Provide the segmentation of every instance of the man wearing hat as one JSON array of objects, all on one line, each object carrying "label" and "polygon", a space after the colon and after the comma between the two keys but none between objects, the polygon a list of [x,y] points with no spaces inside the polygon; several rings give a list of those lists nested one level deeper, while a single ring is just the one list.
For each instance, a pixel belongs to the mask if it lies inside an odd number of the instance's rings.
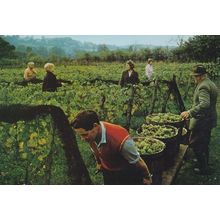
[{"label": "man wearing hat", "polygon": [[208,146],[210,141],[211,133],[211,129],[217,125],[217,116],[216,107],[217,97],[218,93],[216,85],[207,77],[207,73],[205,67],[200,64],[194,67],[192,75],[194,78],[195,84],[197,85],[194,92],[193,101],[193,105],[191,109],[187,111],[182,112],[181,115],[184,119],[190,119],[190,123],[189,128],[191,132],[189,141],[189,145],[193,150],[198,161],[199,167],[193,169],[195,172],[204,175],[208,174],[208,166],[209,150]]}]

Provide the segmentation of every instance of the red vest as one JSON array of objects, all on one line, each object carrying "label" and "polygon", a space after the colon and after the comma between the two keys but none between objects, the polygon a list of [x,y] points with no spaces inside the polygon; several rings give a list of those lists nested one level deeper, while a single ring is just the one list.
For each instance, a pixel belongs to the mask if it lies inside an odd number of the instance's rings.
[{"label": "red vest", "polygon": [[106,123],[108,122],[103,122],[104,126],[106,129],[106,143],[101,144],[98,148],[95,142],[94,142],[90,145],[94,152],[96,157],[100,159],[101,164],[104,169],[112,171],[118,171],[124,169],[129,164],[127,160],[125,160],[123,156],[121,154],[121,149],[125,141],[128,139],[129,135],[128,131],[122,127],[114,124]]}]

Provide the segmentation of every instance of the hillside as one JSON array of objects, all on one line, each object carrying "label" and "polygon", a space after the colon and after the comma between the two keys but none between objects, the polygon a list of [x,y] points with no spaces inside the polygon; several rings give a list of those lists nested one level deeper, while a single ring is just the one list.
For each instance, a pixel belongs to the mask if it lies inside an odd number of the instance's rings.
[{"label": "hillside", "polygon": [[4,36],[4,39],[16,47],[16,51],[21,53],[30,52],[30,51],[41,56],[45,58],[49,56],[51,54],[55,54],[61,56],[65,56],[72,57],[79,51],[87,51],[85,52],[99,51],[105,49],[113,51],[113,50],[124,49],[132,48],[138,50],[144,48],[148,48],[152,49],[158,46],[140,44],[120,46],[105,44],[106,45],[100,44],[95,44],[91,42],[83,42],[75,40],[71,37],[66,37],[48,38],[43,36],[38,38],[31,36],[16,36],[18,35],[11,36],[7,35],[9,36]]},{"label": "hillside", "polygon": [[[44,57],[48,57],[49,53],[56,51],[55,52],[61,56],[74,56],[77,51],[87,51],[89,52],[94,51],[98,51],[100,46],[100,45],[95,44],[90,42],[82,42],[75,40],[70,37],[47,38],[45,37],[37,38],[33,38],[33,36],[24,37],[18,36],[4,36],[4,39],[17,48],[15,49],[19,52],[25,52],[32,47],[32,51]],[[111,50],[117,49],[117,47],[113,45],[105,45]]]}]

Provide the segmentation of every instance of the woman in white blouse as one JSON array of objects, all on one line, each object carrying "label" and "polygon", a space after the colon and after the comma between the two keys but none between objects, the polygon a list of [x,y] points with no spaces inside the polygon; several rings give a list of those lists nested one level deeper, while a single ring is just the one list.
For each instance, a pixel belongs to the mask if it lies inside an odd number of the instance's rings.
[{"label": "woman in white blouse", "polygon": [[153,65],[153,61],[150,57],[147,62],[147,64],[145,70],[146,75],[149,81],[150,79],[151,81],[153,74],[153,67],[152,63]]}]

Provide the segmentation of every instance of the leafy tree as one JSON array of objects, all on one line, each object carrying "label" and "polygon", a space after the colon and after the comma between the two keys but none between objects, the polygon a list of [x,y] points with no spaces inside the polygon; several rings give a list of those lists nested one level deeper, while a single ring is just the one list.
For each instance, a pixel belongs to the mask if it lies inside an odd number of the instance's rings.
[{"label": "leafy tree", "polygon": [[65,56],[65,52],[62,48],[56,47],[52,47],[49,52],[49,56],[65,57],[63,56]]},{"label": "leafy tree", "polygon": [[46,47],[41,46],[37,48],[36,49],[36,53],[45,58],[48,57],[48,51]]},{"label": "leafy tree", "polygon": [[104,44],[100,44],[98,47],[98,51],[102,52],[101,51],[107,52],[108,51],[109,51],[108,47]]},{"label": "leafy tree", "polygon": [[26,53],[26,47],[23,45],[18,45],[17,47],[16,45],[16,50],[17,52]]},{"label": "leafy tree", "polygon": [[152,56],[152,51],[148,48],[143,48],[145,49],[141,49],[139,53],[139,60],[146,62],[149,57],[150,59],[153,55]]},{"label": "leafy tree", "polygon": [[161,61],[167,60],[169,55],[168,56],[168,52],[169,54],[168,49],[160,47],[153,49],[152,54],[153,54],[153,58],[156,60],[163,60]]},{"label": "leafy tree", "polygon": [[0,58],[13,58],[15,56],[14,51],[15,51],[15,47],[6,41],[1,37],[0,38]]},{"label": "leafy tree", "polygon": [[220,35],[198,35],[188,39],[188,41],[182,42],[181,42],[180,46],[173,51],[174,55],[177,59],[186,60],[196,61],[205,62],[217,61],[218,57],[220,57]]}]

